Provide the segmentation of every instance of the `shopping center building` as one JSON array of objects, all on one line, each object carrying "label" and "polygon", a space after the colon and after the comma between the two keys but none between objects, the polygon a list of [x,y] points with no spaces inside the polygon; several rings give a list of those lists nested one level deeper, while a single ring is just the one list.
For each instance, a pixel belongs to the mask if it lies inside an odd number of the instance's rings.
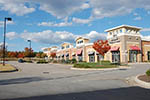
[{"label": "shopping center building", "polygon": [[[132,26],[126,25],[123,25],[108,29],[104,31],[107,32],[107,39],[109,42],[110,47],[111,45],[111,49],[106,53],[104,57],[94,50],[93,45],[88,38],[83,37],[79,37],[75,39],[75,46],[72,45],[74,44],[67,43],[63,43],[60,47],[60,49],[57,49],[56,54],[57,61],[58,60],[63,60],[61,59],[67,60],[76,59],[77,61],[96,62],[100,61],[101,60],[108,60],[114,63],[119,63],[138,62],[142,62],[150,60],[150,40],[143,38],[143,37],[140,33],[141,28],[139,27]],[[50,51],[48,52],[51,52],[51,49],[49,49]]]}]

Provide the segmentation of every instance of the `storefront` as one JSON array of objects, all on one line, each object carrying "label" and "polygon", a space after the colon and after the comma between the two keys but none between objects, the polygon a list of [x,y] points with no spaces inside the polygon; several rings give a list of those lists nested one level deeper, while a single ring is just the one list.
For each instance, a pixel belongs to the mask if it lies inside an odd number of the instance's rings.
[{"label": "storefront", "polygon": [[147,57],[149,58],[147,58],[149,62],[150,60],[150,51],[147,52]]},{"label": "storefront", "polygon": [[95,52],[93,51],[89,51],[88,54],[89,58],[89,62],[95,62]]},{"label": "storefront", "polygon": [[100,55],[102,54],[97,53],[97,62],[99,62],[103,60],[104,60],[104,56]]},{"label": "storefront", "polygon": [[137,62],[138,61],[138,57],[137,56],[140,52],[141,49],[137,46],[130,46],[129,57],[129,61],[132,62]]},{"label": "storefront", "polygon": [[112,63],[120,63],[120,50],[119,52],[120,47],[115,46],[110,48],[112,49],[110,50],[112,54]]},{"label": "storefront", "polygon": [[69,60],[69,53],[68,53],[64,56],[66,56],[66,60]]},{"label": "storefront", "polygon": [[83,61],[82,52],[83,50],[82,49],[78,49],[76,53],[77,54],[77,58],[79,62]]}]

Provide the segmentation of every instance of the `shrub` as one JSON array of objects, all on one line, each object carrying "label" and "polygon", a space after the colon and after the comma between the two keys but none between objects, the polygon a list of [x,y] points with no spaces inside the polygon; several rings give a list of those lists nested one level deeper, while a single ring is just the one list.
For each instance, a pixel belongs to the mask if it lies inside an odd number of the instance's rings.
[{"label": "shrub", "polygon": [[26,60],[23,62],[30,63],[34,63],[30,60]]},{"label": "shrub", "polygon": [[77,63],[76,59],[72,59],[71,62],[73,64]]},{"label": "shrub", "polygon": [[146,71],[146,75],[149,76],[150,76],[150,69]]},{"label": "shrub", "polygon": [[72,67],[79,68],[91,68],[89,65],[85,64],[74,64],[74,66]]},{"label": "shrub", "polygon": [[53,63],[58,63],[57,60],[54,60]]},{"label": "shrub", "polygon": [[111,62],[107,60],[103,60],[102,59],[101,64],[106,65],[112,64],[111,63]]},{"label": "shrub", "polygon": [[65,60],[63,59],[62,58],[61,63],[65,63]]},{"label": "shrub", "polygon": [[36,63],[38,64],[42,64],[49,63],[45,60],[40,60]]}]

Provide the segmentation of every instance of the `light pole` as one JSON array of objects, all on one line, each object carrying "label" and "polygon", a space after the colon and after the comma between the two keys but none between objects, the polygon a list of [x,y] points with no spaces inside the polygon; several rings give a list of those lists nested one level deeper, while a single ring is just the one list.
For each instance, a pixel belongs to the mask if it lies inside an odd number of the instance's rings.
[{"label": "light pole", "polygon": [[7,19],[9,21],[13,20],[9,17],[5,17],[4,20],[4,36],[3,49],[3,66],[5,66],[5,47],[6,35],[6,23]]},{"label": "light pole", "polygon": [[29,55],[31,61],[31,40],[26,40],[29,42],[29,46],[30,54]]}]

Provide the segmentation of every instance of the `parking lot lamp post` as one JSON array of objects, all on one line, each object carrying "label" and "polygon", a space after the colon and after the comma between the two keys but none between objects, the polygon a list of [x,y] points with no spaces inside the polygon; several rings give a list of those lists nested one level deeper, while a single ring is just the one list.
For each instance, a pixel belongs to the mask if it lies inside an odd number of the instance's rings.
[{"label": "parking lot lamp post", "polygon": [[29,43],[29,55],[31,61],[31,40],[27,40]]},{"label": "parking lot lamp post", "polygon": [[4,35],[3,48],[3,66],[5,66],[5,47],[6,35],[6,21],[9,21],[13,20],[9,17],[5,17],[4,20]]}]

